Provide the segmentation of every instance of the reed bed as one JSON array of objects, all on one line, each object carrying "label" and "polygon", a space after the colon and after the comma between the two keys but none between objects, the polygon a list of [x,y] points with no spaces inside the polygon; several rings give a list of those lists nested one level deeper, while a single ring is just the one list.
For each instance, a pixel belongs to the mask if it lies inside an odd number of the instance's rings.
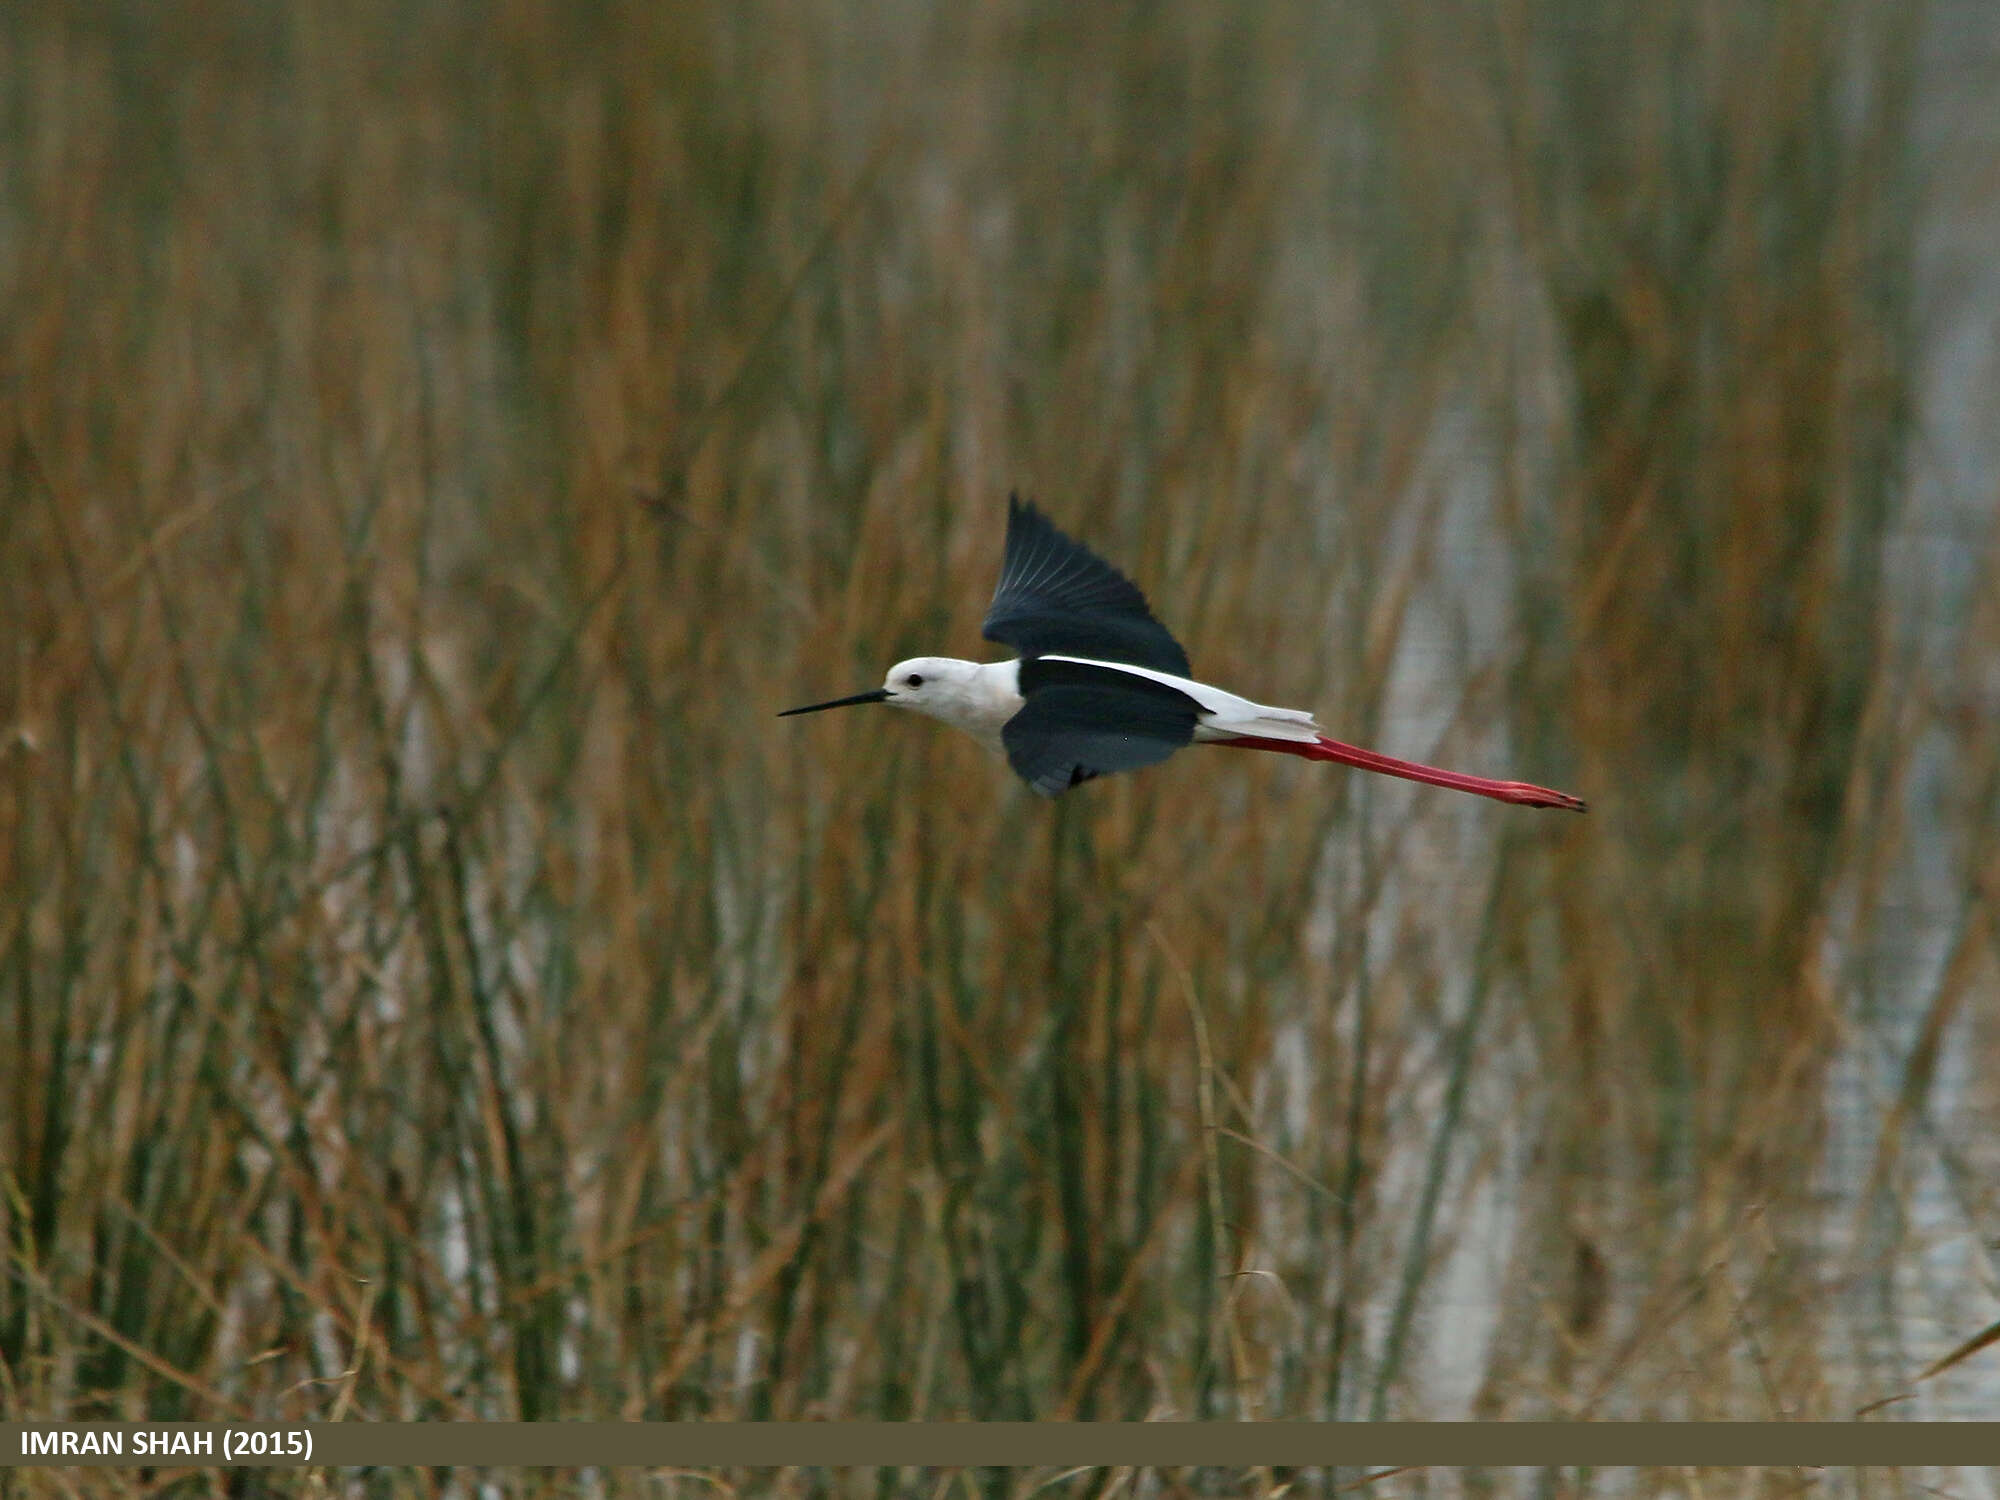
[{"label": "reed bed", "polygon": [[[0,1409],[9,1419],[1818,1417],[1951,1411],[1994,1386],[1974,1356],[1924,1371],[1992,1315],[1932,1316],[1921,1288],[1991,1280],[1994,953],[1993,474],[1962,504],[1948,591],[1896,587],[1918,441],[1921,12],[1884,3],[1366,7],[369,4],[11,7],[0,21],[0,485]],[[777,708],[865,686],[916,650],[973,654],[1011,488],[1129,567],[1208,678],[1317,711],[1343,737],[1588,794],[1583,820],[1204,750],[1043,805],[968,741],[867,711],[778,725]],[[1357,1474],[740,1477],[778,1490],[1330,1493]],[[1554,1473],[1451,1481],[1552,1494],[1696,1482]],[[1729,1492],[1792,1493],[1797,1474],[1704,1478]],[[455,1492],[450,1475],[341,1481]]]}]

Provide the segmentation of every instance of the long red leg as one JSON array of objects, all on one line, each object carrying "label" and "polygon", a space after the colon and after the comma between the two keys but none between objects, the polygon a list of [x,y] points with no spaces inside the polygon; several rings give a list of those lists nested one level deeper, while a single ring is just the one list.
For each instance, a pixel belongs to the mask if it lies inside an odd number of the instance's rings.
[{"label": "long red leg", "polygon": [[1392,757],[1323,737],[1312,743],[1245,736],[1213,742],[1225,746],[1262,750],[1299,756],[1310,760],[1334,762],[1428,784],[1463,791],[1519,805],[1586,811],[1586,803],[1573,795],[1521,782],[1504,781],[1458,773]]}]

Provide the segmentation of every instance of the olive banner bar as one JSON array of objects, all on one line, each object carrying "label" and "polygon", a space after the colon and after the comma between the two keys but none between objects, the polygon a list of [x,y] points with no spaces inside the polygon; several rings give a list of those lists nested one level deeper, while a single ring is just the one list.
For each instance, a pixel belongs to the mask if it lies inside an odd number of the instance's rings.
[{"label": "olive banner bar", "polygon": [[1370,1467],[1564,1465],[1621,1466],[1798,1465],[1964,1466],[2000,1464],[2000,1423],[1294,1423],[1290,1422],[1032,1423],[917,1422],[637,1423],[56,1423],[0,1422],[0,1465],[138,1465],[166,1469],[217,1466],[667,1466],[679,1468],[843,1467],[1202,1466]]}]

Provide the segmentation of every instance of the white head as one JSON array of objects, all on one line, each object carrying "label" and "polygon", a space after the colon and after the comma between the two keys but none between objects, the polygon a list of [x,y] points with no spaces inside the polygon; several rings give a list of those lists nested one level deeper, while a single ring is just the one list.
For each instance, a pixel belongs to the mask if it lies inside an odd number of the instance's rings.
[{"label": "white head", "polygon": [[979,694],[980,670],[978,664],[953,658],[921,657],[898,662],[886,675],[882,691],[888,704],[911,709],[951,723],[964,724],[978,716],[983,697]]},{"label": "white head", "polygon": [[887,674],[880,689],[786,711],[783,717],[837,707],[878,702],[915,710],[969,731],[995,747],[999,746],[999,728],[1021,705],[1014,687],[1014,662],[985,666],[956,658],[920,657],[898,662]]}]

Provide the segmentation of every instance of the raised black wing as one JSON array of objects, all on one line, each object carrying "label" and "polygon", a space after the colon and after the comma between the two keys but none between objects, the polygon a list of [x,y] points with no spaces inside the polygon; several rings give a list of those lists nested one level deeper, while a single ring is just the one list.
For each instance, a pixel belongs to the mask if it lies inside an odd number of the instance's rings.
[{"label": "raised black wing", "polygon": [[1193,739],[1199,706],[1194,699],[1172,687],[1112,668],[1049,660],[1024,660],[1019,672],[1024,706],[1002,726],[1001,735],[1011,767],[1040,794],[1051,797],[1096,776],[1161,762]]},{"label": "raised black wing", "polygon": [[1031,504],[1010,495],[1007,538],[1001,576],[982,628],[983,637],[1012,647],[1025,657],[1054,653],[1130,663],[1184,677],[1192,675],[1186,654],[1168,631],[1154,619],[1140,590],[1115,568],[1057,528]]}]

